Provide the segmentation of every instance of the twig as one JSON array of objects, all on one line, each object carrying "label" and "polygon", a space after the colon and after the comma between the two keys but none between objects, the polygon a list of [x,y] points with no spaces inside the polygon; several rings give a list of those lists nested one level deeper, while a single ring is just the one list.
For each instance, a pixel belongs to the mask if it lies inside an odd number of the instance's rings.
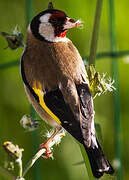
[{"label": "twig", "polygon": [[[47,149],[43,148],[39,150],[32,158],[27,164],[24,169],[23,172],[22,176],[23,178],[28,171],[33,165],[37,159],[41,157],[46,151],[46,150]],[[52,148],[55,144],[59,144],[61,141],[62,137],[66,136],[65,135],[65,132],[62,128],[53,138],[53,139],[49,144],[49,148],[52,149]],[[53,131],[49,134],[51,137],[51,134]]]},{"label": "twig", "polygon": [[42,149],[40,149],[32,158],[28,163],[24,169],[23,172],[22,177],[26,176],[25,175],[28,171],[33,165],[37,159],[41,157],[43,153],[44,154],[46,151],[46,149],[44,148]]},{"label": "twig", "polygon": [[22,163],[22,159],[20,158],[16,160],[17,163],[19,167],[18,177],[21,178],[22,176],[22,170],[23,172]]},{"label": "twig", "polygon": [[102,4],[103,0],[97,0],[97,4],[96,9],[95,17],[93,30],[91,43],[90,52],[89,61],[89,65],[93,64],[95,67],[95,60],[96,56],[97,44],[98,40],[99,28],[101,13],[102,8]]}]

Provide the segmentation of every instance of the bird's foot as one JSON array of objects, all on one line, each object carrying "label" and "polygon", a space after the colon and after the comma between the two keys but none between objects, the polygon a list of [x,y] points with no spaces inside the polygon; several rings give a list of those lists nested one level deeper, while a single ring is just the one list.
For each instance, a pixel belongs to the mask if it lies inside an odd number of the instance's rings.
[{"label": "bird's foot", "polygon": [[46,150],[46,152],[40,157],[42,157],[46,159],[53,157],[52,156],[52,151],[49,146],[49,142],[48,141],[45,143],[40,144],[40,149],[41,149],[45,148]]},{"label": "bird's foot", "polygon": [[40,149],[41,149],[45,148],[46,150],[46,152],[41,156],[46,159],[51,158],[52,158],[52,147],[53,141],[55,137],[61,129],[62,128],[56,128],[55,132],[50,136],[52,137],[48,137],[50,138],[44,143],[40,144]]}]

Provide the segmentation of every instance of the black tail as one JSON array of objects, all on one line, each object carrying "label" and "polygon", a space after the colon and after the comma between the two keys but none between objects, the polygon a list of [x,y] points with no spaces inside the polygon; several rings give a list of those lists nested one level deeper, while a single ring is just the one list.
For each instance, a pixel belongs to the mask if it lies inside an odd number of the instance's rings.
[{"label": "black tail", "polygon": [[91,142],[91,146],[88,148],[84,145],[85,148],[88,155],[89,160],[91,165],[91,167],[93,174],[96,178],[100,178],[105,173],[109,174],[113,174],[114,172],[114,171],[111,165],[106,158],[98,142],[97,143],[98,147],[96,146],[92,143]]}]

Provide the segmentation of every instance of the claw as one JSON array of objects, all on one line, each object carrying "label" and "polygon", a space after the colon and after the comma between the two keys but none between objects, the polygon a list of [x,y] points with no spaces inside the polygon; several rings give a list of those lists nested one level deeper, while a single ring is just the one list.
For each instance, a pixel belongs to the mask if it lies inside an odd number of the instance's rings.
[{"label": "claw", "polygon": [[40,156],[45,159],[48,159],[52,157],[52,154],[46,154],[45,152],[45,155]]},{"label": "claw", "polygon": [[43,144],[40,144],[40,149],[41,149],[45,148],[46,150],[46,151],[41,157],[45,158],[46,159],[53,157],[52,156],[52,152],[49,146],[49,143],[47,142]]},{"label": "claw", "polygon": [[44,159],[52,158],[52,153],[51,146],[50,145],[53,140],[57,134],[61,129],[62,128],[57,128],[56,130],[46,142],[42,144],[40,144],[40,149],[41,149],[45,148],[46,150],[46,152],[40,157],[46,158]]}]

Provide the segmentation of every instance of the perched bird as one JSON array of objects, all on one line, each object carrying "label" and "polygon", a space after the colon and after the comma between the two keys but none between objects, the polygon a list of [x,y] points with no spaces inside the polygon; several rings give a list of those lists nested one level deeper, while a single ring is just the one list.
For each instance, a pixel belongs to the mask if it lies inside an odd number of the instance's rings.
[{"label": "perched bird", "polygon": [[88,155],[93,175],[97,178],[101,177],[105,173],[109,174],[113,174],[114,170],[106,158],[97,140],[95,135],[94,122],[94,117],[93,102],[90,91],[89,87],[89,83],[86,71],[81,57],[78,51],[71,41],[66,36],[67,31],[72,28],[81,26],[82,24],[80,20],[75,21],[67,16],[64,12],[56,9],[48,9],[35,16],[29,25],[27,31],[27,41],[26,46],[21,59],[21,70],[22,78],[24,82],[24,86],[28,97],[33,106],[40,116],[44,120],[57,130],[55,132],[52,136],[47,143],[41,145],[41,147],[45,147],[48,152],[49,152],[47,145],[52,139],[60,129],[62,127],[68,132],[77,140],[84,145],[84,147]]}]

